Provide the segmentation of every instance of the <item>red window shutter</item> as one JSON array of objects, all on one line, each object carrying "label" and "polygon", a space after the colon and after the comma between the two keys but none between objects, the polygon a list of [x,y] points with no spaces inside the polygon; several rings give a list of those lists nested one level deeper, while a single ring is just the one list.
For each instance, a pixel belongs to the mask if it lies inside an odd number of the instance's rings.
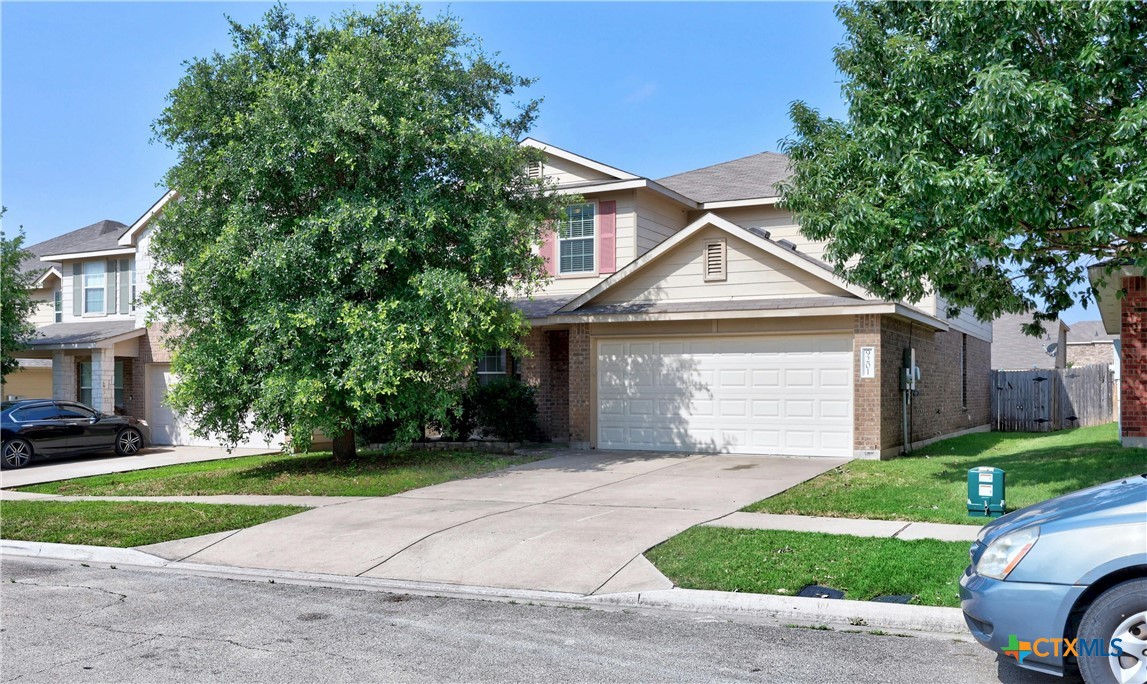
[{"label": "red window shutter", "polygon": [[616,201],[600,201],[598,205],[599,255],[599,274],[612,274],[616,269]]},{"label": "red window shutter", "polygon": [[544,239],[540,249],[540,254],[543,258],[545,271],[550,275],[556,275],[558,270],[557,266],[556,255],[557,249],[556,245],[557,239],[556,233],[548,221],[543,230]]}]

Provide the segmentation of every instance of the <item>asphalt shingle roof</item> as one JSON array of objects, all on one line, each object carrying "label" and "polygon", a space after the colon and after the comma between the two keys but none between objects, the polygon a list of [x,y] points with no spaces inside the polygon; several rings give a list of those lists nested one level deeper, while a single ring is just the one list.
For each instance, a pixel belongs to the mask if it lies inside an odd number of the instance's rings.
[{"label": "asphalt shingle roof", "polygon": [[773,152],[764,152],[738,159],[658,179],[659,184],[699,202],[712,202],[777,197],[781,194],[776,185],[791,175],[788,156]]},{"label": "asphalt shingle roof", "polygon": [[993,338],[991,348],[991,368],[999,370],[1051,369],[1056,367],[1056,356],[1054,352],[1049,354],[1047,349],[1050,344],[1058,344],[1058,334],[1060,321],[1043,322],[1045,332],[1040,338],[1024,335],[1021,326],[1033,320],[1031,314],[1006,314],[993,322]]},{"label": "asphalt shingle roof", "polygon": [[1072,323],[1067,334],[1067,344],[1081,343],[1110,342],[1119,336],[1117,335],[1107,334],[1102,320],[1091,320]]},{"label": "asphalt shingle roof", "polygon": [[58,263],[43,260],[39,258],[48,255],[113,249],[118,247],[118,239],[128,227],[122,223],[107,219],[27,247],[27,249],[38,258],[26,260],[21,267],[24,272],[41,272],[51,267],[59,267]]},{"label": "asphalt shingle roof", "polygon": [[91,344],[140,329],[133,320],[127,321],[110,321],[56,323],[38,328],[35,337],[28,342],[29,347],[34,348],[39,346],[62,345],[74,345]]}]

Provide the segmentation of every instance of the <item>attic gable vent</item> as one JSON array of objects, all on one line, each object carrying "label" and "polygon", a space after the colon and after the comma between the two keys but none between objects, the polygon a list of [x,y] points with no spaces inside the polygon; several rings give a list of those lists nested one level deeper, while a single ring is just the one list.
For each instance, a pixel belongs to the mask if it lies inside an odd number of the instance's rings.
[{"label": "attic gable vent", "polygon": [[528,178],[532,180],[541,179],[543,176],[543,164],[539,161],[532,161],[528,163],[527,170]]},{"label": "attic gable vent", "polygon": [[727,264],[726,241],[722,239],[713,239],[704,242],[703,259],[704,278],[705,282],[714,281],[725,281],[727,277]]}]

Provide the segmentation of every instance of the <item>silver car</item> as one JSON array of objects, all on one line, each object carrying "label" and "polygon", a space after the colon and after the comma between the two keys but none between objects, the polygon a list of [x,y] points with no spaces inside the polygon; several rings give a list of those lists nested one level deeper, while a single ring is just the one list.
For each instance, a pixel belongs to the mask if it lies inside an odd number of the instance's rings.
[{"label": "silver car", "polygon": [[1078,669],[1087,683],[1113,682],[1147,684],[1147,474],[1085,489],[1007,514],[984,527],[970,551],[971,562],[960,582],[961,606],[969,629],[978,642],[1024,668],[1060,675]]}]

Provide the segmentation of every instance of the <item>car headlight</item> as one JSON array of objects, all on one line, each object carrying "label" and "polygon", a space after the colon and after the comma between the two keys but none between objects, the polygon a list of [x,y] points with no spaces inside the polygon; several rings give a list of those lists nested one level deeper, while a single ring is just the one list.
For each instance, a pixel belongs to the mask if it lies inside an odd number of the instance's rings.
[{"label": "car headlight", "polygon": [[976,567],[976,572],[980,575],[999,580],[1005,579],[1030,550],[1039,538],[1039,526],[1022,529],[1002,536],[990,544],[981,557]]},{"label": "car headlight", "polygon": [[976,542],[980,542],[982,543],[984,539],[987,535],[990,528],[986,525],[981,528],[976,538]]},{"label": "car headlight", "polygon": [[139,424],[143,426],[144,427],[149,427],[148,423],[145,420],[141,419],[137,419]]}]

